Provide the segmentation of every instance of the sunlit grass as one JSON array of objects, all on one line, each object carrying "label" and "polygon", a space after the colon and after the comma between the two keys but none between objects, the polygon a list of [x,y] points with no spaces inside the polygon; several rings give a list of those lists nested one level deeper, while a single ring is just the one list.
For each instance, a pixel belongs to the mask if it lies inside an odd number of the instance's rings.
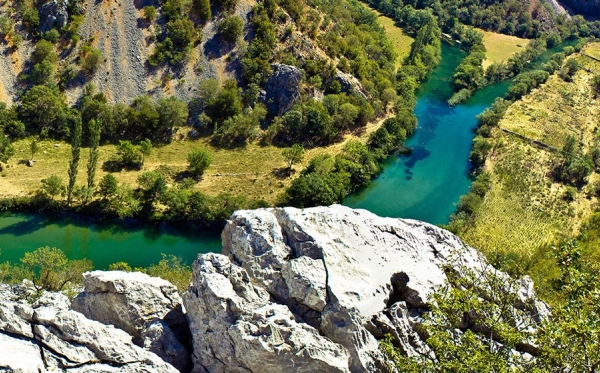
[{"label": "sunlit grass", "polygon": [[408,35],[400,28],[396,25],[394,20],[377,12],[378,16],[378,20],[385,30],[386,34],[398,56],[396,60],[396,68],[400,67],[404,58],[410,54],[410,50],[414,39]]},{"label": "sunlit grass", "polygon": [[504,62],[514,54],[524,49],[524,47],[528,44],[528,40],[509,35],[479,30],[485,36],[483,41],[486,48],[486,60],[484,60],[483,65],[484,69],[495,62]]}]

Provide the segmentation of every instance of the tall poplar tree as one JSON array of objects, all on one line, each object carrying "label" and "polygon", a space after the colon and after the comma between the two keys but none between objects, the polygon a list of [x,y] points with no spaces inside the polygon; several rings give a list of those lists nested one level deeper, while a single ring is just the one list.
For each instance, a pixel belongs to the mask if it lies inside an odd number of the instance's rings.
[{"label": "tall poplar tree", "polygon": [[99,120],[92,119],[89,123],[90,142],[89,159],[87,166],[87,184],[86,203],[93,192],[95,175],[97,166],[98,156],[99,153],[98,148],[100,140],[101,130],[101,121]]},{"label": "tall poplar tree", "polygon": [[74,119],[73,129],[71,143],[72,151],[72,155],[70,163],[68,172],[69,180],[67,190],[67,205],[70,206],[71,205],[73,192],[76,180],[78,166],[80,158],[81,143],[82,131],[82,122],[80,116],[76,116]]}]

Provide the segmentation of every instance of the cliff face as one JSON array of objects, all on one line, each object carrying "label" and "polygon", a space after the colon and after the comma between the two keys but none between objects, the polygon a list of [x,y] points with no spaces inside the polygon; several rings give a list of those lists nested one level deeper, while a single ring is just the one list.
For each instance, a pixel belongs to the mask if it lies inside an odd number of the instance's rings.
[{"label": "cliff face", "polygon": [[[407,355],[427,354],[431,352],[417,331],[422,314],[427,308],[427,298],[437,286],[444,285],[446,278],[444,268],[450,264],[481,272],[490,268],[480,254],[449,232],[426,223],[410,220],[382,218],[363,210],[353,210],[342,205],[301,210],[292,208],[243,211],[234,213],[223,233],[223,255],[213,254],[201,255],[195,263],[193,283],[184,300],[193,337],[195,371],[200,372],[269,372],[293,371],[370,372],[388,371],[388,364],[378,348],[378,340],[388,333],[396,336],[396,342]],[[545,305],[535,300],[530,280],[523,280],[521,289],[522,311],[530,317],[546,313]]]},{"label": "cliff face", "polygon": [[[1,287],[0,296],[0,371],[4,366],[11,371],[32,372],[51,370],[168,372],[181,371],[206,372],[392,372],[377,343],[386,333],[394,336],[396,344],[408,355],[431,354],[417,328],[427,307],[427,297],[436,287],[445,283],[447,266],[460,266],[475,271],[492,270],[479,253],[445,230],[419,221],[381,218],[365,211],[333,206],[301,210],[292,208],[239,211],[232,216],[223,233],[223,254],[201,254],[194,264],[193,282],[181,300],[168,282],[137,273],[95,271],[85,274],[85,290],[69,304],[62,294],[47,294],[31,306],[21,300],[17,288]],[[531,281],[525,279],[520,282],[518,312],[536,321],[547,312],[546,306],[536,300]],[[20,359],[22,353],[32,354],[32,359]]]}]

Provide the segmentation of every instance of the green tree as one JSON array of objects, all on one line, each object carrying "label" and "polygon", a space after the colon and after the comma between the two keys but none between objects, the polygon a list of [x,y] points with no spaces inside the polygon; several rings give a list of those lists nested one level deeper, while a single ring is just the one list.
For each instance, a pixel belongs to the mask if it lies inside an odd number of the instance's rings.
[{"label": "green tree", "polygon": [[201,177],[206,169],[211,165],[212,157],[210,151],[206,148],[200,148],[192,151],[187,155],[188,165],[188,170],[198,177]]},{"label": "green tree", "polygon": [[577,241],[567,241],[554,248],[553,253],[560,272],[553,282],[553,288],[561,294],[561,301],[554,306],[552,318],[545,323],[538,342],[541,348],[542,366],[547,371],[582,373],[597,372],[600,365],[600,314],[598,310],[598,303],[600,299],[600,290],[597,285],[598,267],[593,263],[587,263],[583,258]]},{"label": "green tree", "polygon": [[6,164],[10,158],[14,155],[14,148],[10,141],[10,139],[3,134],[1,130],[0,133],[0,171],[2,168],[1,162]]},{"label": "green tree", "polygon": [[19,120],[17,114],[16,105],[9,107],[4,103],[0,103],[0,129],[2,129],[5,135],[8,135],[11,139],[15,139],[23,137],[25,133],[25,127],[24,123]]},{"label": "green tree", "polygon": [[211,12],[211,7],[210,0],[194,0],[193,6],[196,13],[201,22],[206,22],[210,20],[212,15]]},{"label": "green tree", "polygon": [[78,116],[74,123],[74,127],[72,132],[71,147],[71,160],[70,160],[68,173],[69,179],[67,187],[67,206],[70,206],[72,201],[73,192],[75,185],[80,157],[82,130],[82,125],[81,118]]},{"label": "green tree", "polygon": [[143,164],[142,159],[142,155],[137,147],[133,145],[130,141],[124,141],[120,140],[117,149],[117,153],[120,157],[121,164],[127,168],[139,169]]},{"label": "green tree", "polygon": [[177,287],[180,293],[186,292],[192,280],[192,270],[190,266],[183,263],[181,259],[173,255],[162,254],[162,259],[156,264],[152,265],[146,269],[136,268],[136,270],[140,270],[148,275],[162,278],[170,282]]},{"label": "green tree", "polygon": [[172,96],[168,98],[160,98],[157,102],[157,110],[159,114],[160,127],[164,129],[171,129],[181,127],[186,125],[189,116],[188,107],[186,103]]},{"label": "green tree", "polygon": [[233,44],[237,42],[237,41],[242,35],[243,28],[244,24],[242,19],[238,16],[229,16],[219,23],[217,27],[217,31],[221,37],[228,43]]},{"label": "green tree", "polygon": [[34,157],[38,150],[38,142],[36,139],[32,139],[29,145],[30,145],[29,148],[31,156],[30,160],[32,160],[33,162]]},{"label": "green tree", "polygon": [[34,66],[46,60],[53,64],[54,64],[58,61],[58,57],[54,49],[54,45],[50,42],[46,40],[40,40],[36,45],[35,49],[30,58],[31,62]]},{"label": "green tree", "polygon": [[152,144],[151,140],[147,139],[140,141],[138,145],[139,152],[141,153],[142,157],[142,165],[144,162],[146,157],[150,156],[152,153]]},{"label": "green tree", "polygon": [[299,144],[294,144],[292,147],[284,149],[282,152],[283,157],[288,165],[288,169],[292,170],[291,169],[293,165],[302,161],[304,154],[304,148]]},{"label": "green tree", "polygon": [[316,173],[308,173],[293,180],[290,186],[286,192],[290,205],[302,208],[323,205],[329,205],[338,202],[336,195],[334,192],[322,177]]},{"label": "green tree", "polygon": [[138,180],[142,196],[143,209],[149,214],[152,210],[154,202],[156,201],[167,192],[167,185],[165,177],[161,173],[154,171],[147,171],[139,175]]},{"label": "green tree", "polygon": [[115,213],[120,219],[133,216],[140,210],[139,200],[135,198],[134,193],[132,189],[129,185],[123,184],[118,187],[117,192],[111,202],[110,207],[111,211]]},{"label": "green tree", "polygon": [[101,196],[105,201],[110,199],[112,197],[117,194],[118,190],[118,183],[116,178],[111,174],[106,174],[99,182],[97,194]]},{"label": "green tree", "polygon": [[149,22],[153,22],[157,17],[157,11],[155,7],[153,6],[145,6],[143,9],[143,15],[145,19]]},{"label": "green tree", "polygon": [[64,98],[56,88],[38,85],[31,88],[21,97],[21,103],[18,107],[19,120],[27,124],[27,129],[30,134],[39,134],[43,136],[51,136],[57,138],[67,137],[69,133],[68,118],[71,114]]},{"label": "green tree", "polygon": [[91,119],[88,125],[89,129],[90,140],[89,157],[87,165],[87,174],[86,195],[85,202],[87,203],[90,196],[92,195],[95,181],[95,176],[99,154],[99,150],[98,150],[101,134],[101,130],[102,122],[98,120]]},{"label": "green tree", "polygon": [[235,81],[228,80],[223,87],[212,101],[208,105],[206,109],[209,115],[213,121],[221,122],[228,118],[232,117],[241,113],[243,108],[242,103],[242,97]]},{"label": "green tree", "polygon": [[50,196],[54,200],[56,196],[62,194],[64,190],[63,180],[58,176],[54,174],[46,178],[41,180],[42,186],[42,190]]},{"label": "green tree", "polygon": [[21,260],[23,266],[28,279],[32,280],[34,287],[38,290],[59,291],[64,289],[67,284],[72,283],[80,283],[82,278],[82,273],[91,270],[93,266],[92,262],[86,259],[78,260],[69,260],[61,249],[46,247],[39,248],[32,252],[27,252]]},{"label": "green tree", "polygon": [[97,48],[91,48],[85,51],[81,57],[81,67],[84,72],[88,75],[92,75],[96,73],[104,59],[101,51]]}]

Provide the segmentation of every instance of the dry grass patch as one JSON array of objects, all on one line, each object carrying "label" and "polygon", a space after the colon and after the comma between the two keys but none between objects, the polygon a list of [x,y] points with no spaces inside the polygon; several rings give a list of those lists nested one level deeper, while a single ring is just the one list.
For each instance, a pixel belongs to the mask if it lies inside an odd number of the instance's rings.
[{"label": "dry grass patch", "polygon": [[585,53],[596,58],[600,59],[600,42],[595,42],[593,43],[589,43],[586,47],[584,51],[584,53]]},{"label": "dry grass patch", "polygon": [[384,29],[386,34],[398,56],[396,60],[396,68],[400,67],[404,58],[410,54],[410,50],[414,39],[406,34],[404,32],[401,28],[397,26],[394,20],[374,10],[373,10],[378,16],[378,20]]},{"label": "dry grass patch", "polygon": [[486,48],[486,58],[483,63],[484,69],[493,63],[498,63],[506,61],[514,54],[520,51],[528,44],[529,40],[513,36],[481,30],[478,30],[484,34],[483,42]]},{"label": "dry grass patch", "polygon": [[[152,154],[146,159],[142,170],[124,170],[112,173],[120,183],[126,183],[136,187],[138,177],[143,171],[158,170],[174,176],[187,168],[187,154],[198,147],[208,147],[212,155],[212,163],[194,189],[213,196],[223,193],[246,196],[251,199],[263,199],[270,203],[275,203],[290,183],[309,162],[314,157],[321,154],[335,155],[342,151],[344,144],[352,138],[365,142],[369,134],[378,128],[384,120],[368,124],[361,134],[346,135],[342,142],[325,147],[307,149],[302,163],[294,166],[294,170],[291,175],[285,172],[286,163],[282,155],[282,148],[269,145],[264,147],[255,142],[239,148],[224,149],[211,146],[208,138],[195,141],[190,140],[174,141],[172,143],[154,148]],[[0,197],[21,196],[31,194],[40,188],[41,180],[53,174],[60,176],[66,184],[68,179],[67,170],[71,155],[71,147],[68,143],[45,140],[38,142],[38,151],[34,157],[35,162],[33,167],[28,167],[24,162],[30,158],[30,139],[24,139],[14,143],[16,152],[0,175]],[[100,150],[96,180],[100,180],[106,173],[102,168],[103,163],[117,157],[115,145],[102,145]],[[87,176],[86,169],[89,153],[89,148],[82,148],[77,185],[84,185]]]},{"label": "dry grass patch", "polygon": [[[598,199],[590,195],[591,185],[600,181],[600,175],[594,173],[590,176],[588,185],[577,192],[574,201],[568,201],[565,197],[567,187],[552,180],[552,170],[561,155],[535,147],[523,140],[495,129],[491,137],[495,146],[484,167],[492,178],[492,188],[487,194],[473,224],[463,235],[464,240],[486,252],[515,252],[528,255],[540,247],[561,237],[577,234],[581,224],[598,206]],[[594,97],[589,84],[592,74],[580,70],[575,77],[574,82],[568,83],[553,75],[545,84],[511,106],[499,126],[559,148],[563,147],[566,136],[571,135],[580,140],[585,154],[600,143],[598,130],[600,110],[600,100]]]},{"label": "dry grass patch", "polygon": [[504,119],[500,122],[500,127],[516,132],[536,140],[541,141],[557,148],[561,148],[567,136],[572,135],[583,141],[586,150],[598,141],[598,135],[596,130],[600,113],[600,102],[596,99],[590,85],[591,74],[581,71],[576,75],[574,83],[567,83],[555,75],[551,76],[548,82],[533,91],[508,109]]},{"label": "dry grass patch", "polygon": [[573,209],[573,205],[563,199],[565,187],[552,181],[549,176],[551,170],[553,154],[533,147],[521,140],[496,130],[494,136],[497,146],[486,162],[486,170],[492,175],[492,188],[486,195],[473,226],[469,227],[463,237],[468,243],[487,253],[498,252],[516,252],[523,254],[533,253],[538,247],[552,241],[560,234],[571,233]]}]

